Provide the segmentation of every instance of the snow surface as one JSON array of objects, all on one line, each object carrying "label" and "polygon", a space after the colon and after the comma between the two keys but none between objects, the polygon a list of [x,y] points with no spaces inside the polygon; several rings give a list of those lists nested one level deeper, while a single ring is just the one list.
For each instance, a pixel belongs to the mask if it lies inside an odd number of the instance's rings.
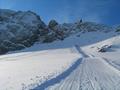
[{"label": "snow surface", "polygon": [[80,57],[77,52],[76,52],[74,48],[67,48],[69,49],[48,50],[44,51],[32,52],[20,53],[16,54],[6,55],[0,57],[0,90],[21,90],[23,89],[28,90],[32,87],[35,87],[39,82],[39,84],[46,80],[50,79],[50,78],[54,77],[59,74],[65,70]]},{"label": "snow surface", "polygon": [[[120,86],[120,56],[119,58],[120,52],[120,37],[116,33],[112,32],[107,33],[98,31],[94,32],[79,33],[68,38],[62,41],[56,41],[52,43],[48,44],[36,44],[33,46],[29,48],[19,51],[14,52],[10,52],[6,55],[0,56],[0,90],[31,90],[29,89],[37,90],[45,90],[43,89],[50,90],[99,90],[119,90]],[[108,45],[112,45],[112,47],[107,52],[103,53],[98,52],[98,48],[106,44]]]},{"label": "snow surface", "polygon": [[[119,90],[120,88],[120,55],[120,36],[115,36],[117,37],[113,37],[104,41],[100,42],[96,44],[91,45],[83,47],[82,48],[82,52],[80,49],[80,54],[82,54],[83,55],[82,60],[80,64],[77,69],[72,72],[69,76],[62,80],[61,81],[60,83],[57,83],[51,86],[44,88],[41,86],[38,87],[34,90],[43,90],[41,89],[50,90]],[[97,51],[97,48],[102,46],[104,45],[113,45],[111,46],[113,47],[109,48],[113,50],[109,50],[105,53],[101,53]]]}]

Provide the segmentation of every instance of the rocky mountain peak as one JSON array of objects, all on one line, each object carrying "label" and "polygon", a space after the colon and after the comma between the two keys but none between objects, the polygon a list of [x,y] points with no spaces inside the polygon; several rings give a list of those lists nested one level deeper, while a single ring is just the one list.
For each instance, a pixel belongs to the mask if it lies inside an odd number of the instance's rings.
[{"label": "rocky mountain peak", "polygon": [[51,20],[48,25],[48,26],[41,20],[40,16],[35,13],[31,11],[16,11],[5,9],[0,9],[0,45],[0,54],[5,53],[9,51],[17,50],[22,49],[26,47],[30,47],[32,45],[37,41],[41,42],[42,43],[47,43],[52,42],[56,40],[64,40],[64,38],[65,38],[71,35],[71,34],[75,34],[81,32],[92,32],[97,31],[104,32],[108,32],[113,30],[113,28],[102,24],[99,24],[91,22],[85,22],[81,19],[78,21],[74,23],[66,23],[60,24],[55,20]]}]

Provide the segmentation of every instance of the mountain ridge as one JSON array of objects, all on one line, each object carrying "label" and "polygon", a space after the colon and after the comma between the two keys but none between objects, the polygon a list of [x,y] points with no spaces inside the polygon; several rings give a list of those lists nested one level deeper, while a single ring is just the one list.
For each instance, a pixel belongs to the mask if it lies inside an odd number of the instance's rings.
[{"label": "mountain ridge", "polygon": [[114,28],[109,26],[107,26],[103,24],[99,24],[91,22],[85,22],[81,21],[81,20],[74,23],[66,23],[60,24],[56,21],[55,20],[51,20],[47,26],[41,19],[40,16],[35,13],[31,11],[17,11],[6,9],[0,9],[0,43],[1,41],[0,48],[0,54],[4,54],[10,51],[20,50],[25,48],[28,47],[32,46],[33,44],[37,42],[46,43],[50,43],[57,40],[65,40],[63,39],[79,32],[85,33],[86,32],[93,32],[98,31],[108,33],[106,32],[114,31]]}]

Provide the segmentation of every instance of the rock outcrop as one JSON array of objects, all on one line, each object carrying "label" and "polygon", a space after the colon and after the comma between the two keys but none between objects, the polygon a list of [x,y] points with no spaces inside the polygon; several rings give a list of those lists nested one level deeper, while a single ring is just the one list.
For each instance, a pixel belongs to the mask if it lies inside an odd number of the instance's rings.
[{"label": "rock outcrop", "polygon": [[38,39],[39,37],[40,39],[40,34],[46,33],[46,31],[44,30],[46,27],[46,26],[43,21],[42,21],[38,15],[30,11],[23,12],[21,11],[15,12],[17,11],[8,10],[4,9],[0,9],[0,43],[1,41],[0,46],[0,53],[5,53],[12,50],[17,50],[22,49],[26,47],[28,47],[34,44]]}]

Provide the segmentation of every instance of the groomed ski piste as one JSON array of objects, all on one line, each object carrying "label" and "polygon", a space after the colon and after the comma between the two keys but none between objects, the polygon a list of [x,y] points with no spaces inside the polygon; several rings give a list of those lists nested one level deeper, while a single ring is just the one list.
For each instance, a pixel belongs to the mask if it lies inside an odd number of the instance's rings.
[{"label": "groomed ski piste", "polygon": [[[62,41],[56,41],[52,43],[48,44],[40,44],[38,43],[31,47],[20,51],[13,52],[9,52],[8,54],[0,56],[0,90],[119,90],[120,88],[120,39],[120,35],[117,33],[113,32],[105,33],[97,31],[96,32],[92,32],[80,33],[71,36]],[[98,48],[100,48],[105,45],[111,45],[111,47],[105,52],[98,52]],[[77,36],[79,35],[80,37]]]}]

